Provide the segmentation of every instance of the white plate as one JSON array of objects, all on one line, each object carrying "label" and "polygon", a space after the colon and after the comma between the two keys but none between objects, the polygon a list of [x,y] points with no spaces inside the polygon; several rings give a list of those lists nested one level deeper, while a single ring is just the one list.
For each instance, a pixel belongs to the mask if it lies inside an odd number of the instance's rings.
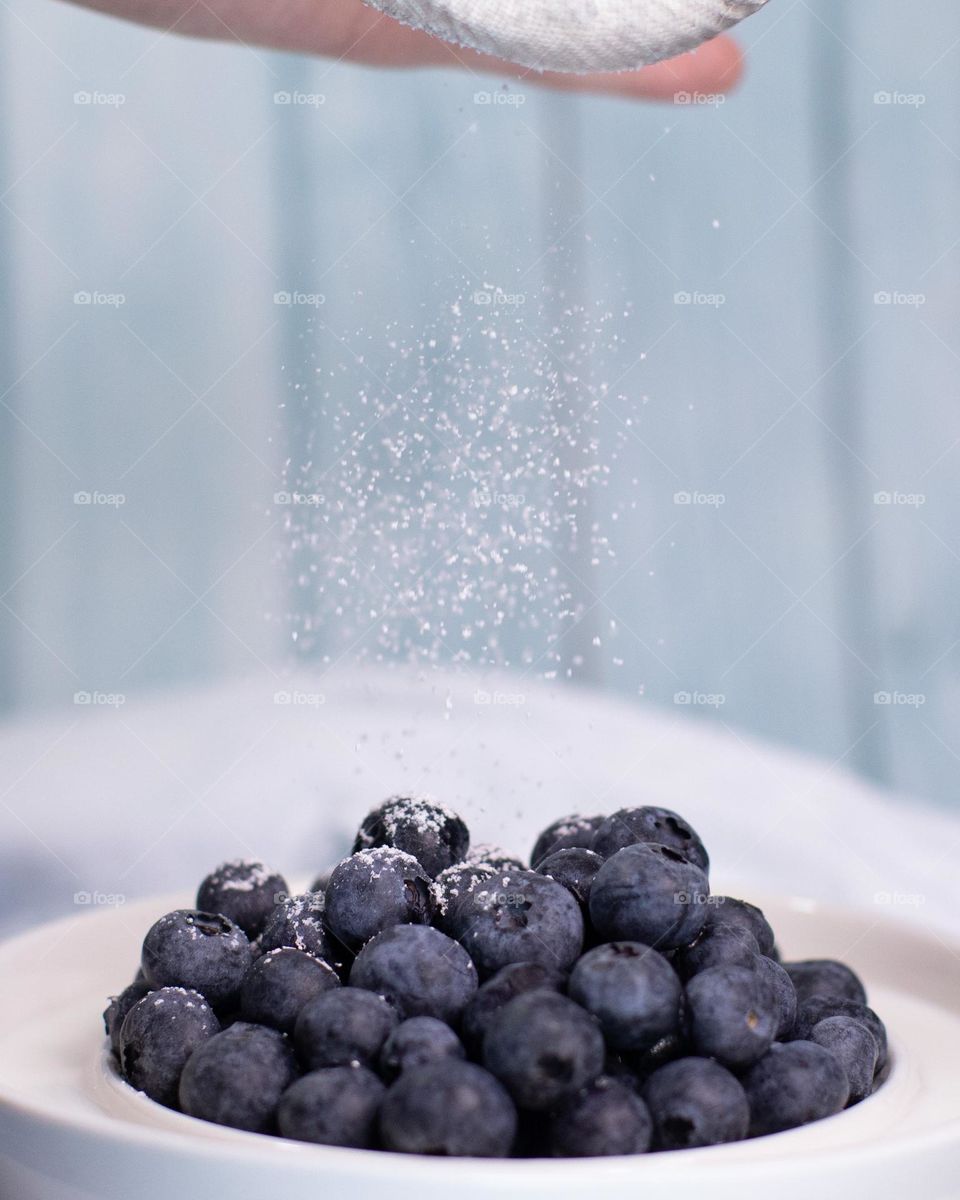
[{"label": "white plate", "polygon": [[823,908],[809,902],[761,900],[788,957],[836,956],[848,961],[865,977],[872,1003],[888,1024],[894,1064],[890,1079],[877,1094],[850,1111],[800,1130],[730,1146],[625,1159],[546,1161],[445,1160],[322,1148],[229,1130],[166,1111],[118,1081],[106,1065],[100,1015],[107,995],[121,989],[134,973],[143,932],[161,912],[190,903],[185,896],[92,912],[37,929],[0,947],[0,1197],[4,1200],[422,1200],[489,1200],[493,1196],[532,1200],[581,1200],[593,1194],[612,1200],[674,1200],[679,1195],[701,1195],[716,1200],[904,1199],[956,1200],[960,1173],[960,949],[869,914]]}]

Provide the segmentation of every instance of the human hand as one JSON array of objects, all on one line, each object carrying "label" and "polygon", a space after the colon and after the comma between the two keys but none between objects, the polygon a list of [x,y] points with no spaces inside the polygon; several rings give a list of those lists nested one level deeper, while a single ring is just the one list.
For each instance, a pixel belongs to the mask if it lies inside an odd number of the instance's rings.
[{"label": "human hand", "polygon": [[246,43],[387,68],[457,67],[476,73],[493,74],[564,91],[596,93],[651,100],[672,100],[678,92],[712,94],[729,91],[743,73],[741,53],[730,37],[720,36],[691,53],[632,72],[585,75],[540,73],[446,43],[405,26],[355,0],[188,0],[75,0],[104,13],[186,35]]}]

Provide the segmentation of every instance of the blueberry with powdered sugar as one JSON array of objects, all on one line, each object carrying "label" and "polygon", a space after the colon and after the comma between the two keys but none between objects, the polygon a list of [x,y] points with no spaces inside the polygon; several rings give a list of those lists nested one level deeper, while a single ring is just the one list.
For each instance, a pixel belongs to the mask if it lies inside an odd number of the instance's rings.
[{"label": "blueberry with powdered sugar", "polygon": [[540,833],[533,847],[530,858],[531,868],[536,869],[544,858],[561,850],[571,848],[591,848],[595,834],[606,818],[598,815],[586,817],[575,815],[569,815],[555,821]]},{"label": "blueberry with powdered sugar", "polygon": [[331,942],[324,924],[325,898],[322,893],[309,892],[302,895],[286,897],[275,906],[268,917],[258,940],[260,950],[265,953],[275,949],[290,947],[337,965],[339,947]]},{"label": "blueberry with powdered sugar", "polygon": [[434,882],[434,892],[436,907],[434,922],[438,929],[451,936],[456,936],[451,932],[454,925],[453,910],[461,898],[469,894],[478,884],[492,881],[499,875],[498,870],[489,863],[462,863],[447,868],[439,874]]},{"label": "blueberry with powdered sugar", "polygon": [[355,950],[383,930],[397,924],[430,925],[435,907],[432,881],[416,859],[409,854],[391,847],[383,846],[357,852],[339,864],[333,872],[327,889],[325,917],[327,928],[343,944]]},{"label": "blueberry with powdered sugar", "polygon": [[389,846],[413,855],[432,879],[447,867],[463,861],[469,849],[469,831],[462,819],[446,807],[427,797],[398,796],[389,799],[365,818],[355,841],[354,852],[381,846]]},{"label": "blueberry with powdered sugar", "polygon": [[479,864],[488,865],[498,871],[512,869],[519,870],[526,869],[524,864],[520,859],[494,844],[484,843],[471,846],[464,860],[464,865],[475,865]]},{"label": "blueberry with powdered sugar", "polygon": [[121,1072],[130,1085],[161,1104],[172,1106],[176,1104],[181,1073],[194,1051],[220,1031],[220,1025],[211,1007],[198,992],[180,987],[164,987],[151,992],[131,1007],[123,1020],[118,1038]]},{"label": "blueberry with powdered sugar", "polygon": [[239,927],[222,915],[193,910],[177,910],[161,917],[147,933],[142,946],[142,968],[148,982],[155,988],[170,986],[195,989],[216,1009],[229,1009],[237,1001],[242,981],[253,960],[250,942]]},{"label": "blueberry with powdered sugar", "polygon": [[204,878],[198,889],[196,907],[200,911],[222,914],[239,926],[252,939],[260,933],[266,920],[274,908],[288,893],[288,887],[283,877],[257,860],[233,860],[222,864]]}]

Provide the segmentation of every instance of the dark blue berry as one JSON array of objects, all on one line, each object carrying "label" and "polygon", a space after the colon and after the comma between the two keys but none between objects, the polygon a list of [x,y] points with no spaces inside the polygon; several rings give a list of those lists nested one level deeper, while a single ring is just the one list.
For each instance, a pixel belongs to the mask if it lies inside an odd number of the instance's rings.
[{"label": "dark blue berry", "polygon": [[225,916],[192,910],[177,910],[160,918],[147,933],[142,950],[142,967],[147,981],[155,988],[171,986],[197,990],[215,1008],[229,1008],[236,1005],[242,980],[253,959],[249,941],[241,929]]},{"label": "dark blue berry", "polygon": [[551,854],[541,861],[536,869],[538,873],[548,876],[568,889],[576,898],[582,909],[587,910],[590,891],[595,875],[603,864],[601,857],[590,850],[581,848],[567,848]]},{"label": "dark blue berry", "polygon": [[809,1041],[796,1041],[788,1043],[777,1043],[741,1077],[751,1111],[750,1135],[756,1136],[779,1132],[830,1116],[844,1109],[849,1095],[849,1085],[842,1065],[831,1052]]},{"label": "dark blue berry", "polygon": [[510,1154],[517,1128],[517,1114],[509,1095],[494,1077],[477,1065],[452,1059],[444,1059],[403,1073],[388,1091],[381,1107],[380,1130],[384,1147],[391,1151],[435,1156],[504,1157]]},{"label": "dark blue berry", "polygon": [[269,869],[261,862],[253,860],[235,860],[222,864],[202,881],[197,893],[196,908],[200,911],[222,914],[241,928],[251,940],[257,936],[274,907],[285,897],[288,891],[286,882],[281,875]]},{"label": "dark blue berry", "polygon": [[367,943],[354,962],[349,979],[351,986],[366,989],[385,997],[403,1018],[418,1016],[433,1016],[452,1025],[458,1024],[461,1014],[478,987],[477,972],[469,956],[461,946],[438,930],[428,926],[398,925],[386,930]]},{"label": "dark blue berry", "polygon": [[367,815],[358,833],[353,852],[381,846],[390,846],[412,855],[432,879],[447,867],[464,861],[469,848],[469,833],[463,821],[444,806],[427,798],[409,797],[393,797]]},{"label": "dark blue berry", "polygon": [[878,1049],[878,1070],[882,1070],[887,1063],[888,1049],[886,1029],[883,1022],[873,1010],[865,1005],[846,999],[815,996],[798,1005],[796,1022],[791,1036],[795,1039],[808,1040],[814,1027],[824,1019],[836,1016],[844,1016],[858,1021],[868,1029],[875,1039]]},{"label": "dark blue berry", "polygon": [[219,1124],[253,1132],[272,1132],[275,1127],[275,1112],[281,1096],[297,1076],[295,1057],[287,1037],[274,1029],[238,1021],[208,1041],[191,1056],[180,1078],[179,1097],[182,1111],[191,1116]]},{"label": "dark blue berry", "polygon": [[709,858],[706,850],[695,830],[681,817],[671,810],[659,807],[646,806],[620,809],[607,818],[595,833],[591,848],[604,858],[608,858],[624,848],[639,843],[653,843],[663,845],[678,852],[687,860],[706,872],[709,868]]},{"label": "dark blue berry", "polygon": [[308,1001],[328,990],[341,986],[339,976],[329,965],[301,951],[291,948],[280,948],[266,953],[252,965],[244,979],[240,994],[240,1014],[245,1021],[268,1025],[285,1032],[292,1032],[299,1012]]},{"label": "dark blue berry", "polygon": [[695,942],[678,950],[673,960],[677,971],[685,981],[706,968],[723,965],[752,966],[760,954],[759,945],[751,932],[739,926],[708,922]]},{"label": "dark blue berry", "polygon": [[139,979],[133,982],[118,995],[110,997],[108,1005],[103,1014],[105,1030],[110,1041],[112,1053],[119,1058],[120,1050],[119,1036],[123,1021],[130,1009],[152,990],[145,980]]},{"label": "dark blue berry", "polygon": [[384,1044],[380,1057],[380,1069],[384,1078],[391,1081],[407,1070],[446,1058],[464,1059],[465,1055],[463,1044],[448,1024],[434,1017],[420,1016],[402,1021],[391,1033]]},{"label": "dark blue berry", "polygon": [[490,863],[461,863],[446,869],[438,875],[434,883],[434,893],[436,901],[434,924],[443,932],[454,937],[452,931],[455,926],[454,913],[458,902],[481,883],[486,883],[499,877],[501,873]]},{"label": "dark blue berry", "polygon": [[590,896],[590,915],[594,929],[603,940],[637,941],[662,951],[688,944],[698,936],[705,922],[709,887],[706,875],[699,867],[686,860],[679,851],[659,844],[637,843],[617,852],[604,863],[594,880]]},{"label": "dark blue berry", "polygon": [[571,974],[568,989],[569,996],[598,1019],[608,1046],[619,1051],[644,1051],[679,1030],[682,993],[680,980],[670,963],[649,946],[634,942],[613,942],[596,947],[578,960]]},{"label": "dark blue berry", "polygon": [[798,1007],[796,992],[792,980],[780,964],[767,956],[761,954],[753,963],[754,969],[766,978],[773,990],[778,1016],[776,1040],[786,1040],[791,1037],[795,1026]]},{"label": "dark blue berry", "polygon": [[364,1149],[375,1148],[380,1105],[386,1093],[385,1085],[369,1069],[359,1066],[343,1066],[322,1069],[309,1073],[293,1083],[281,1096],[277,1109],[277,1125],[281,1136],[302,1141],[326,1145]]},{"label": "dark blue berry", "polygon": [[661,1039],[648,1049],[640,1053],[626,1056],[626,1065],[640,1085],[656,1071],[666,1064],[689,1054],[690,1050],[685,1034],[682,1030]]},{"label": "dark blue berry", "polygon": [[621,1081],[602,1076],[592,1084],[565,1102],[551,1121],[548,1136],[549,1152],[556,1157],[591,1157],[641,1154],[649,1150],[652,1136],[652,1122],[647,1107],[633,1089]]},{"label": "dark blue berry", "polygon": [[755,1062],[765,1054],[775,1038],[780,1018],[779,1005],[769,980],[753,968],[736,966],[721,966],[706,969],[695,976],[685,985],[689,1040],[697,1054],[715,1058],[728,1067],[742,1068]]},{"label": "dark blue berry", "polygon": [[398,1023],[397,1013],[382,997],[356,987],[346,987],[325,992],[311,1000],[301,1010],[295,1024],[294,1040],[300,1057],[307,1068],[313,1070],[323,1067],[376,1064],[387,1038]]},{"label": "dark blue berry", "polygon": [[401,923],[428,925],[433,917],[434,905],[431,879],[412,855],[390,847],[359,851],[338,865],[333,872],[326,893],[325,921],[330,932],[348,947],[358,948],[382,930]]},{"label": "dark blue berry", "polygon": [[605,1055],[604,1040],[596,1019],[571,1000],[552,992],[541,990],[524,993],[506,1004],[488,1028],[483,1043],[483,1064],[504,1084],[519,1107],[535,1110],[548,1110],[594,1081],[603,1070]]},{"label": "dark blue berry", "polygon": [[739,927],[749,933],[756,939],[760,953],[769,957],[774,951],[774,932],[760,909],[754,905],[742,900],[723,896],[711,896],[706,922],[707,927],[715,924]]},{"label": "dark blue berry", "polygon": [[749,1105],[742,1085],[730,1071],[708,1058],[686,1057],[667,1064],[652,1074],[644,1085],[642,1093],[653,1120],[655,1149],[674,1150],[707,1146],[741,1140],[747,1136],[750,1119]]},{"label": "dark blue berry", "polygon": [[563,849],[572,848],[590,848],[595,834],[606,818],[602,816],[585,817],[577,815],[570,815],[553,822],[538,836],[531,853],[531,868],[536,869],[544,858]]},{"label": "dark blue berry", "polygon": [[809,1040],[831,1052],[842,1065],[848,1080],[851,1102],[858,1102],[871,1093],[878,1060],[878,1047],[873,1035],[861,1022],[849,1017],[836,1016],[826,1018],[813,1026]]},{"label": "dark blue berry", "polygon": [[473,1052],[480,1053],[486,1030],[504,1005],[524,992],[541,989],[559,992],[563,990],[566,982],[565,977],[561,972],[539,963],[514,963],[502,968],[479,987],[464,1011],[462,1019],[462,1032],[465,1041]]},{"label": "dark blue berry", "polygon": [[324,924],[325,899],[322,893],[310,892],[305,894],[286,898],[276,905],[268,917],[259,938],[260,949],[264,952],[285,947],[297,949],[328,962],[335,963],[339,955],[339,948],[328,938]]},{"label": "dark blue berry", "polygon": [[833,960],[809,960],[800,962],[789,962],[782,964],[793,982],[801,1004],[815,996],[847,1000],[861,1004],[866,1004],[866,991],[858,976],[846,964]]},{"label": "dark blue berry", "polygon": [[448,915],[448,927],[469,953],[482,977],[489,976],[511,962],[535,962],[564,971],[576,960],[582,950],[584,934],[583,918],[577,901],[564,886],[536,872],[511,871],[479,883],[456,903]]},{"label": "dark blue berry", "polygon": [[151,992],[129,1009],[122,1023],[118,1040],[121,1070],[126,1081],[152,1099],[168,1106],[175,1106],[180,1077],[186,1063],[196,1049],[219,1033],[220,1025],[209,1004],[197,992],[177,987],[166,987]]}]

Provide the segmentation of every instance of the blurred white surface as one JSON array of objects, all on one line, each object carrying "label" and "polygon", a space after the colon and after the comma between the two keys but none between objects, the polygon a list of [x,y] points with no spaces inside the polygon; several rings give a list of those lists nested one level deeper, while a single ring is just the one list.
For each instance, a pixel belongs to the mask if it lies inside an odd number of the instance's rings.
[{"label": "blurred white surface", "polygon": [[85,904],[109,904],[193,886],[223,858],[261,856],[290,876],[311,876],[348,851],[353,832],[368,809],[396,790],[429,791],[465,815],[475,842],[497,842],[527,855],[535,832],[557,816],[653,801],[677,809],[698,827],[726,888],[805,896],[917,921],[931,929],[958,928],[955,863],[960,847],[960,821],[885,794],[849,774],[843,765],[801,756],[683,716],[621,701],[588,689],[536,686],[515,679],[364,669],[176,693],[147,702],[129,698],[123,707],[74,709],[40,720],[10,722],[0,730],[4,793],[0,813],[0,875],[5,933]]}]

